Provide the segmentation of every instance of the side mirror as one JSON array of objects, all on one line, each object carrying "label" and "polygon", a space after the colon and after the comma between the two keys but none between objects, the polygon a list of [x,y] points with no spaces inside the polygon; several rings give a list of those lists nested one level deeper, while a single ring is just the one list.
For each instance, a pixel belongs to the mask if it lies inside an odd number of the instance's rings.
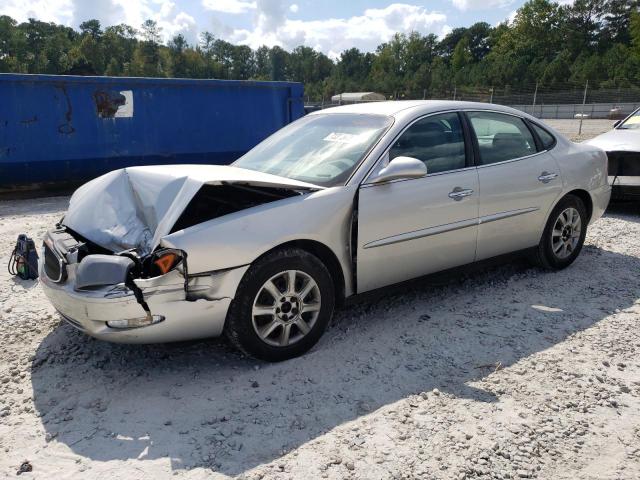
[{"label": "side mirror", "polygon": [[393,159],[370,180],[370,183],[376,184],[398,179],[411,179],[424,177],[427,173],[427,168],[424,162],[415,158],[399,156]]}]

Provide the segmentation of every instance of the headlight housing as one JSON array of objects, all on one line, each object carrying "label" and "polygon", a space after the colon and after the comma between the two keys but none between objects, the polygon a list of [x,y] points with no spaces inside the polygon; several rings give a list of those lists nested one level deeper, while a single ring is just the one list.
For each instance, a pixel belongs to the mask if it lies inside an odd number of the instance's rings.
[{"label": "headlight housing", "polygon": [[181,265],[186,266],[185,263],[186,255],[183,251],[175,249],[162,249],[154,252],[145,258],[142,265],[143,278],[151,278],[164,275]]}]

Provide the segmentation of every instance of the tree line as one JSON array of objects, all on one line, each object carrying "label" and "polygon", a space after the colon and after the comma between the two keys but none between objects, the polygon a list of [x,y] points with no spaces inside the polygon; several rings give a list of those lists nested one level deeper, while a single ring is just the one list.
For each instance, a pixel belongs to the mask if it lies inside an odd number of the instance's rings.
[{"label": "tree line", "polygon": [[333,94],[348,91],[377,91],[394,98],[428,98],[456,88],[517,86],[538,83],[551,87],[569,82],[584,83],[587,79],[592,86],[623,87],[640,83],[640,0],[576,0],[569,6],[545,0],[530,0],[519,9],[512,21],[493,26],[483,22],[454,29],[441,39],[432,34],[397,34],[389,41],[378,46],[375,52],[363,52],[354,47],[345,51],[335,61],[310,47],[301,45],[289,52],[278,46],[253,49],[245,45],[234,45],[208,32],[202,33],[196,45],[189,44],[183,35],[177,35],[165,44],[161,42],[162,32],[155,21],[147,20],[137,29],[125,24],[103,27],[97,19],[85,21],[77,29],[33,19],[20,23],[7,16],[0,16],[0,72],[123,76],[276,80],[300,81],[305,84],[305,94],[312,100],[328,99]]}]

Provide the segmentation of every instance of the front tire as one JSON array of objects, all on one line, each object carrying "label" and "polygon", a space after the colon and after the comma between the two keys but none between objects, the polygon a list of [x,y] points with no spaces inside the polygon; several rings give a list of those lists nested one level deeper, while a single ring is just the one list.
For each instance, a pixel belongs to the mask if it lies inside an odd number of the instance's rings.
[{"label": "front tire", "polygon": [[535,259],[537,264],[543,268],[551,270],[559,270],[567,267],[573,263],[582,249],[586,235],[588,220],[586,209],[581,199],[573,195],[567,195],[559,201],[551,213],[536,251]]},{"label": "front tire", "polygon": [[249,355],[267,361],[280,361],[296,357],[306,352],[315,345],[324,332],[332,316],[335,303],[335,292],[331,275],[323,263],[315,256],[301,249],[289,248],[275,251],[260,259],[248,269],[239,286],[237,294],[231,305],[224,332],[233,345]]}]

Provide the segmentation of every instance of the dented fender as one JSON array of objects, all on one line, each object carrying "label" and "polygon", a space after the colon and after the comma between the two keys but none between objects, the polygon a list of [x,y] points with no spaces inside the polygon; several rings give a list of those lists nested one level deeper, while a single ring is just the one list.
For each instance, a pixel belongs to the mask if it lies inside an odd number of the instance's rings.
[{"label": "dented fender", "polygon": [[160,243],[162,247],[179,249],[188,253],[190,274],[234,268],[238,265],[249,265],[265,253],[288,242],[306,240],[317,242],[327,247],[334,253],[343,271],[346,296],[353,292],[350,241],[354,197],[358,186],[348,187],[335,187],[273,202],[211,220],[165,236]]}]

